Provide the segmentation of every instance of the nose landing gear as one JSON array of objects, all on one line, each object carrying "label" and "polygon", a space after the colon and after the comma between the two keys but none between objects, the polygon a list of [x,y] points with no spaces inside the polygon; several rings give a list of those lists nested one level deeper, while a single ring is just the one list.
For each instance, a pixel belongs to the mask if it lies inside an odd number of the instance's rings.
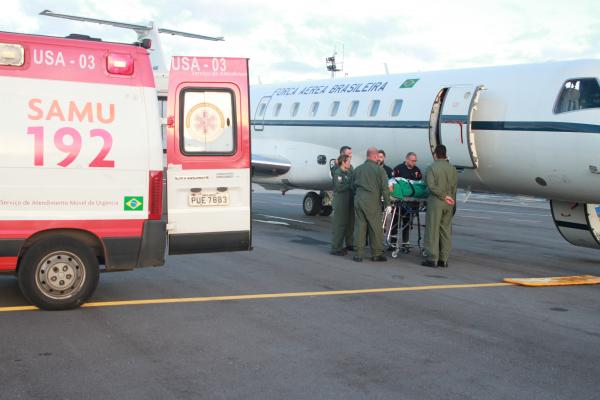
[{"label": "nose landing gear", "polygon": [[320,215],[323,216],[328,216],[332,213],[333,209],[332,209],[330,196],[325,192],[318,194],[312,191],[306,194],[303,200],[303,210],[305,215],[312,216]]}]

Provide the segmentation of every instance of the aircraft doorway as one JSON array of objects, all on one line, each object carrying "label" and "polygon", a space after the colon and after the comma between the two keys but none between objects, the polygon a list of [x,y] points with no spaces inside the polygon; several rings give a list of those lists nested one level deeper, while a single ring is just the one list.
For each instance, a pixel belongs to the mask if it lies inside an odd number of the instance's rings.
[{"label": "aircraft doorway", "polygon": [[442,88],[438,93],[436,97],[431,110],[429,128],[429,138],[432,155],[437,144],[441,144],[440,127],[440,110],[446,94],[448,88]]},{"label": "aircraft doorway", "polygon": [[432,107],[430,122],[430,143],[432,150],[439,144],[444,144],[447,149],[448,157],[457,168],[478,168],[478,159],[471,124],[474,111],[478,102],[480,91],[485,88],[481,85],[459,85],[441,89]]}]

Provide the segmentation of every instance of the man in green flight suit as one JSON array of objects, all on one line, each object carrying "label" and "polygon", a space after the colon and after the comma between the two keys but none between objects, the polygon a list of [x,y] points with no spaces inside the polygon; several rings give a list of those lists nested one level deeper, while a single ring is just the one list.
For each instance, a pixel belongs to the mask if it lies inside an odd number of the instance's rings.
[{"label": "man in green flight suit", "polygon": [[[352,171],[350,163],[350,156],[341,154],[337,160],[338,167],[332,171],[332,177],[334,189],[333,207],[331,255],[343,256],[347,254],[347,250],[352,249],[352,241],[348,241],[347,237],[352,235],[354,224],[353,192],[351,187]],[[343,245],[346,238],[346,246]]]},{"label": "man in green flight suit", "polygon": [[424,267],[448,267],[448,259],[451,247],[451,239],[452,221],[457,189],[457,171],[446,158],[446,147],[442,145],[437,145],[434,151],[434,162],[428,169],[426,173],[426,181],[430,194],[427,200],[427,207],[425,237],[425,246],[426,260],[421,263]]},{"label": "man in green flight suit", "polygon": [[378,150],[372,147],[367,150],[367,160],[355,169],[353,175],[353,187],[355,194],[354,202],[355,212],[355,234],[354,241],[356,253],[352,260],[362,262],[364,251],[367,229],[372,253],[372,261],[387,261],[387,259],[383,254],[383,233],[381,203],[382,197],[385,206],[389,208],[390,202],[390,198],[386,172],[378,163]]}]

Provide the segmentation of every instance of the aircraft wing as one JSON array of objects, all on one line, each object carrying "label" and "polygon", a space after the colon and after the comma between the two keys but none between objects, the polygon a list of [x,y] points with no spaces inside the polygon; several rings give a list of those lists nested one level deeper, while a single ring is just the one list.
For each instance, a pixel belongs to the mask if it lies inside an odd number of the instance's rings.
[{"label": "aircraft wing", "polygon": [[251,162],[254,175],[265,176],[277,176],[282,175],[286,173],[290,170],[291,166],[290,161],[280,157],[265,156],[253,154],[252,157]]}]

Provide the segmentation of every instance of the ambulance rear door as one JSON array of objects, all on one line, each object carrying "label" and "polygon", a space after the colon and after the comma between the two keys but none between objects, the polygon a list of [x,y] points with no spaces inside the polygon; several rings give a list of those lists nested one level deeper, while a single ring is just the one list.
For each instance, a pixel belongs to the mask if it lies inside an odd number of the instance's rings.
[{"label": "ambulance rear door", "polygon": [[169,254],[179,254],[247,250],[251,249],[251,204],[248,60],[234,58],[173,57],[169,79],[167,130],[167,193],[169,245]]}]

